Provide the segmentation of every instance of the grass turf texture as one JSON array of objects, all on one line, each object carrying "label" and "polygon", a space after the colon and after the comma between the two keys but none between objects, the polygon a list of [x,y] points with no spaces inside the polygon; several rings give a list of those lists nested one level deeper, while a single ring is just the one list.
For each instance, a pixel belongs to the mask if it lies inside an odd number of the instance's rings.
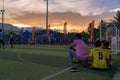
[{"label": "grass turf texture", "polygon": [[[24,45],[15,45],[14,48],[10,48],[10,47],[8,44],[5,49],[0,49],[0,80],[41,80],[41,79],[57,72],[63,69],[67,68],[67,60],[68,46],[59,46],[41,45],[30,45],[32,46]],[[113,76],[113,75],[117,70],[117,69],[120,65],[119,60],[120,62],[120,55],[113,55],[113,66],[111,70],[109,71],[104,72],[100,71],[95,71],[88,68],[83,65],[78,66],[79,69],[80,67],[80,72],[72,72],[68,71],[55,77],[50,79],[51,80],[111,80]]]}]

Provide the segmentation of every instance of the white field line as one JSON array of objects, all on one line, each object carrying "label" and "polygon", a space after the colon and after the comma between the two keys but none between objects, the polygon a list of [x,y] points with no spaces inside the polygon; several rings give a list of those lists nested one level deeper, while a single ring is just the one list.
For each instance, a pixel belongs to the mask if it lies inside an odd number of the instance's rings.
[{"label": "white field line", "polygon": [[118,68],[118,70],[114,75],[112,79],[113,80],[120,80],[120,68]]},{"label": "white field line", "polygon": [[71,67],[69,67],[58,72],[50,75],[42,79],[43,80],[48,80],[54,77],[67,71],[73,67],[75,67],[80,64],[77,64]]}]

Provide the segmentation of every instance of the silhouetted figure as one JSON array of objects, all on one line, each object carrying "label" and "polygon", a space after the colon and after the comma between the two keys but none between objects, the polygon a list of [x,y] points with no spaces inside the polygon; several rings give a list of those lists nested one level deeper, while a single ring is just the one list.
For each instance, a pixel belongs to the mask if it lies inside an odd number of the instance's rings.
[{"label": "silhouetted figure", "polygon": [[14,40],[14,36],[12,32],[10,34],[10,42],[11,48],[13,48]]},{"label": "silhouetted figure", "polygon": [[3,35],[4,35],[2,31],[2,29],[0,29],[0,49],[1,47],[4,48],[4,42]]}]

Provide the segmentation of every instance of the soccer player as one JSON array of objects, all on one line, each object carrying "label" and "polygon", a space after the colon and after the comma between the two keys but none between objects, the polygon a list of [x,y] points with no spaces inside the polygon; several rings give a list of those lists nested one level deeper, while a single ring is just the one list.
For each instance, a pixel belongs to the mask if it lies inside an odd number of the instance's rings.
[{"label": "soccer player", "polygon": [[90,56],[91,64],[93,69],[102,70],[107,70],[108,68],[107,64],[109,57],[107,54],[107,53],[101,46],[101,41],[97,40],[99,41],[96,41],[94,45],[96,47],[92,49],[89,55]]}]

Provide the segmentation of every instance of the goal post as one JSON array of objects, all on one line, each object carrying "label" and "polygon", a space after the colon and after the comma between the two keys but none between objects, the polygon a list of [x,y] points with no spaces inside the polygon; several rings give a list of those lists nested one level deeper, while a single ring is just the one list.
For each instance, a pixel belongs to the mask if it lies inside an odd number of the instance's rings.
[{"label": "goal post", "polygon": [[115,28],[115,34],[116,35],[112,36],[111,45],[112,54],[119,54],[120,52],[120,31],[117,27],[113,27]]}]

